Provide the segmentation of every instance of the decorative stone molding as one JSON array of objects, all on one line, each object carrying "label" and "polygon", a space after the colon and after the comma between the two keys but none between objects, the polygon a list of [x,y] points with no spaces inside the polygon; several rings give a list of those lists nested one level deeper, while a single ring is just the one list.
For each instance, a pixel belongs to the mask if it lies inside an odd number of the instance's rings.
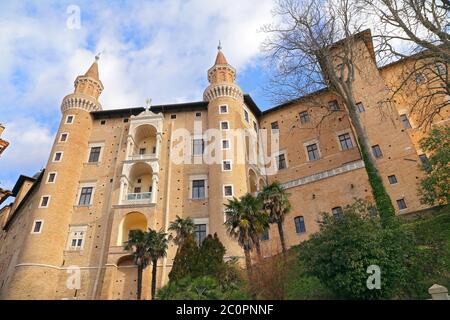
[{"label": "decorative stone molding", "polygon": [[230,97],[235,99],[238,101],[242,102],[243,100],[243,93],[242,91],[237,85],[229,83],[225,83],[219,84],[221,83],[217,84],[213,84],[207,87],[204,93],[203,97],[204,101],[210,101],[220,97]]},{"label": "decorative stone molding", "polygon": [[86,86],[91,85],[96,88],[99,94],[101,94],[104,88],[104,87],[100,80],[97,80],[90,77],[84,76],[78,76],[75,81],[74,84],[75,88],[79,87],[81,85]]},{"label": "decorative stone molding", "polygon": [[96,111],[101,111],[102,109],[101,105],[98,101],[91,97],[83,94],[70,94],[64,98],[62,103],[61,106],[61,110],[64,114],[65,110],[77,108],[75,109],[83,109],[89,112]]},{"label": "decorative stone molding", "polygon": [[363,161],[359,160],[333,169],[321,172],[315,174],[290,181],[282,184],[283,189],[287,189],[303,185],[310,183],[328,178],[344,173],[362,168],[366,167],[365,166]]}]

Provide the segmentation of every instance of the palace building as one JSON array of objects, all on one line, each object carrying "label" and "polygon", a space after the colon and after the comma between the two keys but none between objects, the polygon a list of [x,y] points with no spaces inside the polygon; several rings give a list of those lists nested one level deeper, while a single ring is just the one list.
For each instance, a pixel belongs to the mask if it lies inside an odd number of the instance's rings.
[{"label": "palace building", "polygon": [[[207,235],[217,233],[227,250],[226,256],[243,258],[243,250],[226,234],[224,204],[228,199],[259,191],[265,183],[279,180],[290,195],[292,210],[285,219],[284,228],[287,246],[297,245],[318,230],[317,220],[322,212],[337,215],[356,198],[373,199],[367,175],[349,118],[340,100],[325,88],[292,102],[261,111],[249,95],[244,93],[236,82],[236,72],[219,47],[214,65],[206,72],[209,83],[201,100],[193,102],[122,109],[104,109],[98,99],[104,89],[98,69],[97,58],[86,73],[75,78],[74,92],[63,98],[61,110],[61,120],[45,170],[32,177],[21,176],[11,192],[15,200],[0,211],[0,299],[136,299],[136,270],[131,253],[123,249],[130,230],[151,228],[165,231],[176,216],[191,217],[196,225],[195,234],[199,242]],[[419,148],[418,139],[426,133],[416,126],[416,115],[409,112],[407,99],[396,102],[389,120],[380,116],[379,101],[386,101],[399,65],[407,63],[408,58],[381,68],[377,67],[370,31],[364,31],[355,45],[360,53],[354,90],[360,116],[384,183],[398,215],[424,209],[417,196],[417,183],[423,175],[420,165],[427,157]],[[266,145],[274,172],[268,172],[267,166],[250,160],[255,152],[260,159],[259,147],[265,144],[259,139],[253,147],[250,141],[259,132],[266,132],[268,137]],[[167,282],[177,247],[170,243],[167,258],[159,260],[157,276],[158,288]],[[281,247],[276,226],[263,235],[262,252],[266,256],[280,252]],[[143,296],[148,299],[150,293],[151,268],[146,268],[143,281]],[[215,161],[205,161],[206,155],[212,148]],[[78,273],[80,277],[79,287],[71,282]],[[237,132],[246,132],[243,144]],[[441,123],[450,119],[447,109]]]}]

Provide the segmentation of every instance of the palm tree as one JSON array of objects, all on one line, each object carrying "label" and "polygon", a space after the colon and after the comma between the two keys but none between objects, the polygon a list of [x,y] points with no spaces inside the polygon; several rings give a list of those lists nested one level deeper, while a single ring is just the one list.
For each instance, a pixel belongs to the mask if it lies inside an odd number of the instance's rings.
[{"label": "palm tree", "polygon": [[167,234],[161,230],[159,231],[149,229],[148,234],[149,240],[147,250],[148,256],[152,263],[152,274],[151,293],[151,297],[153,301],[155,299],[156,287],[156,283],[157,263],[159,259],[164,257],[167,255],[168,243]]},{"label": "palm tree", "polygon": [[190,217],[188,217],[184,219],[177,215],[175,220],[170,223],[168,230],[173,231],[177,234],[176,235],[175,237],[170,236],[168,240],[173,240],[174,242],[177,246],[177,253],[182,245],[185,241],[188,236],[194,232],[195,225],[193,221]]},{"label": "palm tree", "polygon": [[126,243],[125,248],[126,251],[133,250],[133,255],[135,263],[137,266],[137,300],[141,300],[142,286],[142,278],[143,270],[148,266],[150,257],[148,250],[149,239],[149,235],[147,232],[140,230],[130,230],[129,235],[129,239]]},{"label": "palm tree", "polygon": [[236,238],[240,246],[243,248],[245,256],[247,271],[249,278],[251,277],[251,260],[250,253],[253,248],[259,248],[259,239],[268,224],[268,216],[261,210],[262,206],[258,199],[250,194],[247,194],[239,199],[235,198],[235,197],[226,204],[227,217],[225,225],[230,236]]},{"label": "palm tree", "polygon": [[283,226],[284,219],[286,215],[291,209],[291,205],[288,198],[289,194],[285,192],[285,191],[279,182],[274,182],[270,184],[263,187],[263,191],[257,195],[262,200],[264,209],[269,215],[270,223],[277,223],[283,254],[285,254],[287,249],[286,248]]}]

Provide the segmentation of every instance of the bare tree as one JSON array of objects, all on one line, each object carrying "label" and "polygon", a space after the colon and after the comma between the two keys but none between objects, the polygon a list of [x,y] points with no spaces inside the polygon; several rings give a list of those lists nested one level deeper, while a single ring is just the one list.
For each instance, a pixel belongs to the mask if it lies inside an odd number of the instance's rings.
[{"label": "bare tree", "polygon": [[382,64],[401,59],[407,59],[403,65],[398,76],[398,81],[391,86],[393,100],[402,95],[409,96],[410,112],[417,116],[417,125],[427,127],[435,121],[442,119],[441,111],[450,106],[450,101],[448,97],[450,93],[449,68],[450,62],[450,0],[356,0],[361,10],[366,12],[373,22],[374,36],[379,59]]},{"label": "bare tree", "polygon": [[367,33],[361,31],[364,25],[359,21],[358,9],[352,0],[279,0],[274,11],[275,22],[262,28],[269,35],[262,48],[268,53],[270,65],[275,66],[271,86],[273,95],[285,100],[295,100],[305,95],[313,98],[307,100],[322,102],[315,97],[323,91],[331,92],[341,99],[357,137],[359,147],[365,161],[370,183],[375,194],[382,195],[384,206],[377,202],[379,209],[383,209],[387,215],[394,214],[392,204],[384,188],[374,159],[371,153],[366,133],[358,115],[356,102],[353,87],[356,75],[365,66],[357,64],[366,63],[363,56],[365,50],[358,50],[358,44],[362,43]]}]

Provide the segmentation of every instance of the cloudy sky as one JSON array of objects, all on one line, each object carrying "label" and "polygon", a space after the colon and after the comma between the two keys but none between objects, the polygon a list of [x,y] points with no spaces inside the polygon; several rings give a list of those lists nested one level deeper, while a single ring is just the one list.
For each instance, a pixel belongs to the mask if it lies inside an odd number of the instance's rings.
[{"label": "cloudy sky", "polygon": [[[206,71],[214,62],[219,39],[230,64],[237,68],[238,82],[246,93],[250,93],[262,110],[272,105],[265,97],[261,88],[265,80],[263,60],[260,51],[260,44],[265,36],[259,30],[262,25],[271,21],[272,0],[226,0],[114,1],[41,1],[0,1],[0,123],[7,125],[3,137],[10,141],[11,145],[0,159],[0,187],[12,188],[19,174],[32,175],[45,166],[60,119],[60,104],[64,96],[72,92],[74,79],[85,72],[92,62],[96,53],[102,52],[100,63],[100,76],[105,88],[100,100],[104,109],[143,106],[147,97],[151,97],[154,104],[202,100],[203,89],[207,86]],[[81,20],[78,26],[77,13],[79,9]]]}]

